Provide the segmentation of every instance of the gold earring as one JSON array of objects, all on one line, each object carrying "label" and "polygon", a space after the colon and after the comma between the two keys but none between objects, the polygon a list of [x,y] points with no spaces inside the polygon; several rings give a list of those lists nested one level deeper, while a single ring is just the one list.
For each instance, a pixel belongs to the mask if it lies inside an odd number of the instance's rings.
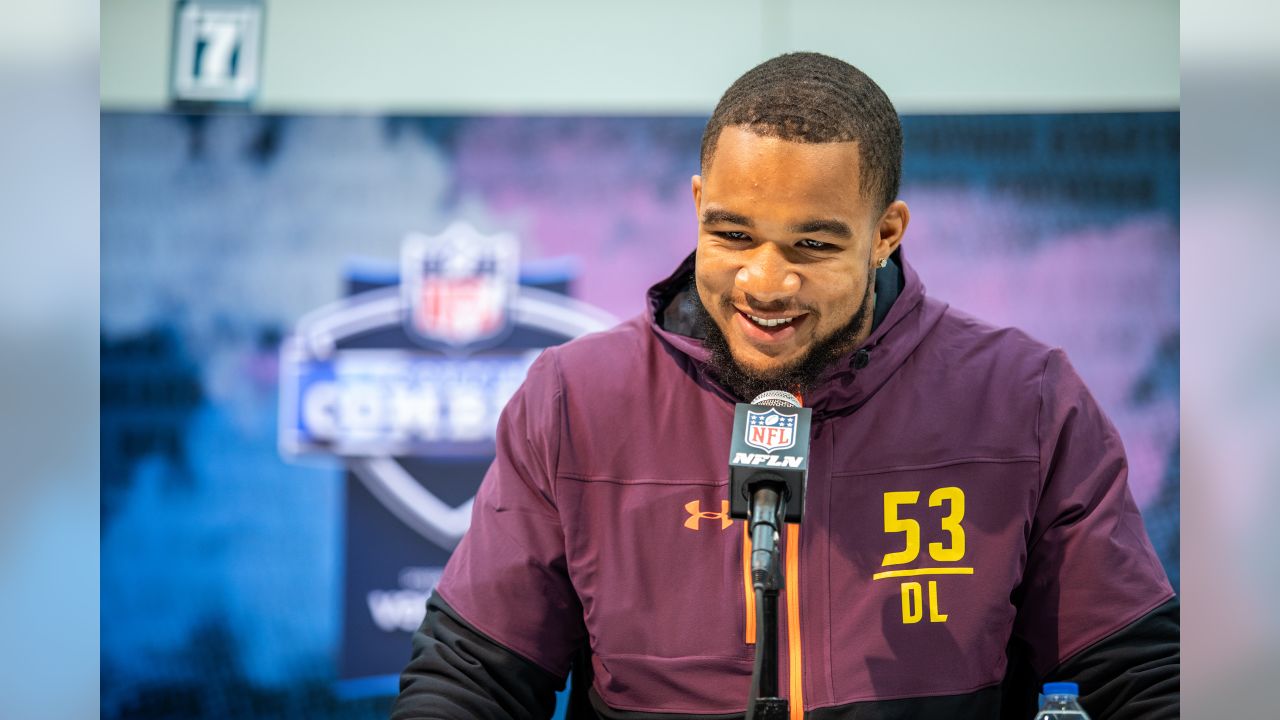
[{"label": "gold earring", "polygon": [[887,256],[880,259],[878,263],[878,268],[884,268],[887,266],[888,258]]}]

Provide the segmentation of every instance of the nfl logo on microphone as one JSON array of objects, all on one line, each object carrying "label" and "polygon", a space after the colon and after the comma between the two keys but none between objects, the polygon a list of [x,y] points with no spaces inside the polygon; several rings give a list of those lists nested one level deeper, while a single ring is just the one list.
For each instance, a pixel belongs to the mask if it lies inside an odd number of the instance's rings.
[{"label": "nfl logo on microphone", "polygon": [[796,416],[781,413],[772,408],[764,412],[748,411],[744,441],[749,445],[771,453],[777,450],[793,447],[795,443]]}]

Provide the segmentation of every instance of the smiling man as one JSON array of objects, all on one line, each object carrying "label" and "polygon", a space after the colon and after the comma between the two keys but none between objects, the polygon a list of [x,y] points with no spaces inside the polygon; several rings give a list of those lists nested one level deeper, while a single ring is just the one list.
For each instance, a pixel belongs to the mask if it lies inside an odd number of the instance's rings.
[{"label": "smiling man", "polygon": [[828,56],[800,52],[775,58],[747,72],[721,98],[703,134],[701,174],[691,180],[699,230],[696,252],[649,293],[649,311],[619,327],[545,351],[503,413],[496,458],[476,497],[472,527],[451,559],[417,634],[393,718],[548,717],[571,669],[570,718],[740,717],[746,706],[757,633],[745,528],[728,517],[727,455],[736,403],[773,388],[797,392],[814,414],[804,524],[788,526],[782,541],[786,579],[779,641],[782,691],[795,718],[1031,718],[1041,681],[1075,681],[1094,720],[1178,717],[1178,607],[1126,485],[1127,465],[1119,437],[1063,355],[1015,329],[992,327],[929,296],[900,248],[911,216],[898,194],[902,148],[899,118],[882,90],[858,69]]},{"label": "smiling man", "polygon": [[883,204],[885,195],[896,195],[896,186],[873,194],[863,192],[859,142],[839,133],[829,142],[802,143],[753,130],[751,124],[723,126],[704,152],[704,175],[693,178],[693,194],[701,225],[696,259],[697,293],[705,320],[703,328],[720,380],[747,400],[770,388],[805,391],[832,362],[855,349],[869,335],[876,268],[885,266],[901,240],[910,218],[906,203],[895,199]]}]

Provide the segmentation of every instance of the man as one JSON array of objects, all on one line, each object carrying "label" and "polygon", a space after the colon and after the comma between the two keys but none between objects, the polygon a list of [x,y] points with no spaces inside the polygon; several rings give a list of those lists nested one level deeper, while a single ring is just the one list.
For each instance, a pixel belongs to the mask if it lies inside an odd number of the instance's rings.
[{"label": "man", "polygon": [[853,66],[819,54],[783,55],[750,70],[727,91],[708,122],[702,146],[702,174],[691,181],[700,227],[696,253],[649,294],[649,312],[616,328],[545,351],[502,415],[495,461],[476,498],[472,528],[453,556],[417,635],[393,717],[546,717],[572,667],[571,716],[618,718],[736,717],[746,709],[756,633],[744,524],[727,516],[727,459],[735,404],[770,388],[794,391],[814,413],[805,518],[781,537],[787,586],[780,601],[780,685],[796,718],[1031,718],[1040,681],[1076,680],[1093,718],[1173,718],[1178,714],[1178,608],[1128,490],[1121,441],[1061,352],[1043,346],[1017,330],[993,328],[928,296],[900,248],[911,214],[898,195],[902,136],[896,112],[879,87]]}]

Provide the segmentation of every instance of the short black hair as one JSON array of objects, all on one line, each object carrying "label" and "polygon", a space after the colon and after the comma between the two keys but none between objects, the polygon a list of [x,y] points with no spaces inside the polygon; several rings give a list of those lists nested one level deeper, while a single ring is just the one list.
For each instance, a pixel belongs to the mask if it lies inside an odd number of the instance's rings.
[{"label": "short black hair", "polygon": [[898,114],[886,94],[870,77],[848,63],[819,53],[798,52],[781,55],[756,66],[737,79],[721,97],[707,124],[702,138],[700,159],[703,172],[707,171],[722,130],[727,126],[743,126],[755,134],[806,143],[858,141],[862,192],[885,208],[897,198],[901,178],[902,132]]}]

